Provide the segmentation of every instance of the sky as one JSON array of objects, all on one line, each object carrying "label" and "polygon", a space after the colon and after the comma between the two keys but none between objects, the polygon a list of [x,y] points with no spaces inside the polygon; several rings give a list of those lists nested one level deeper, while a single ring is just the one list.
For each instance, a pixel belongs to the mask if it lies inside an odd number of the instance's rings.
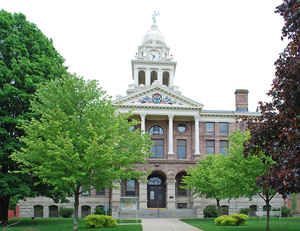
[{"label": "sky", "polygon": [[274,13],[275,7],[280,4],[283,0],[216,0],[212,1],[202,0],[147,0],[58,0],[0,0],[0,8],[10,12],[20,12],[26,15],[27,20],[35,23],[46,36],[52,39],[55,47],[65,59],[65,65],[69,67],[69,71],[77,74],[87,79],[97,79],[110,96],[125,95],[129,84],[133,83],[131,72],[131,62],[144,36],[152,24],[152,15],[154,10],[161,12],[157,19],[157,25],[164,36],[177,65],[174,82],[180,89],[183,95],[203,104],[205,110],[235,110],[235,89],[249,89],[249,111],[255,111],[259,101],[267,101],[271,99],[265,96],[271,85],[275,72],[274,63],[285,46],[287,41],[281,41],[281,29],[284,23],[280,15]]}]

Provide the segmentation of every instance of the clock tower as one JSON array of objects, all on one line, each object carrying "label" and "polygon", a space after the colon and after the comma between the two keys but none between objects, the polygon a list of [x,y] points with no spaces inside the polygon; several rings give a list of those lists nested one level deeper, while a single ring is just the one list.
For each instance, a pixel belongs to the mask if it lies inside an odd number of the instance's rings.
[{"label": "clock tower", "polygon": [[166,44],[165,39],[158,27],[154,19],[150,30],[145,34],[142,43],[139,47],[135,57],[131,60],[132,68],[132,77],[135,84],[130,84],[127,93],[129,95],[136,92],[140,91],[141,89],[150,88],[154,84],[161,85],[172,90],[177,91],[177,87],[173,86],[173,81],[175,74],[176,67],[176,63],[173,59],[172,55],[170,55],[170,48]]}]

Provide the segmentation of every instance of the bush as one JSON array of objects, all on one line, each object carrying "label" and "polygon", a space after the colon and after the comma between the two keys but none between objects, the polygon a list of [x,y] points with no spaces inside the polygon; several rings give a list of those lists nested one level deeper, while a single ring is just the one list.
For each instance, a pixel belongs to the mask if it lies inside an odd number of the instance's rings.
[{"label": "bush", "polygon": [[205,209],[204,207],[203,214],[204,212],[204,217],[207,218],[213,217],[217,217],[217,209],[215,205],[208,205]]},{"label": "bush", "polygon": [[242,214],[249,215],[250,209],[251,208],[243,208],[241,209],[240,210],[240,214]]},{"label": "bush", "polygon": [[59,216],[65,218],[69,218],[73,215],[74,209],[72,208],[67,208],[61,207],[59,210]]},{"label": "bush", "polygon": [[117,226],[117,222],[116,219],[112,218],[111,216],[99,215],[89,215],[84,218],[85,225],[86,224],[89,228],[96,228],[109,227],[113,227]]},{"label": "bush", "polygon": [[237,225],[241,225],[245,224],[248,219],[248,216],[244,214],[231,214],[232,215],[229,215],[237,220]]},{"label": "bush", "polygon": [[281,213],[282,217],[288,217],[292,216],[292,212],[291,209],[290,209],[285,206],[284,205],[281,209]]},{"label": "bush", "polygon": [[105,224],[104,226],[107,227],[116,227],[117,225],[117,220],[110,216],[104,216],[106,217]]},{"label": "bush", "polygon": [[105,215],[105,213],[104,206],[97,206],[95,209],[95,210],[94,214],[99,215]]},{"label": "bush", "polygon": [[238,226],[244,224],[248,220],[248,216],[244,214],[233,214],[231,215],[224,215],[216,218],[215,220],[215,224],[219,226]]}]

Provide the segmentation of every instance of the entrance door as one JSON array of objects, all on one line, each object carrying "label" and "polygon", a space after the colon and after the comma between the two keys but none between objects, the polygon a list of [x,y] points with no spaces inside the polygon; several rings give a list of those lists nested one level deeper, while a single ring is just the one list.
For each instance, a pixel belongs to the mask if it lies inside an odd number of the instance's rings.
[{"label": "entrance door", "polygon": [[150,208],[165,208],[166,206],[166,187],[165,183],[161,177],[157,176],[153,176],[148,179],[147,192],[147,207]]}]

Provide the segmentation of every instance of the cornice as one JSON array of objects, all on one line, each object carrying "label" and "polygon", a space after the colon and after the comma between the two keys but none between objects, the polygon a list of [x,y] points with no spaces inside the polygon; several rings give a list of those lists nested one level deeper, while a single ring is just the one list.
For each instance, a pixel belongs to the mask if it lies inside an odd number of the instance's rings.
[{"label": "cornice", "polygon": [[177,160],[169,159],[147,159],[147,163],[150,164],[195,164],[198,162],[195,160],[187,160],[175,159]]}]

